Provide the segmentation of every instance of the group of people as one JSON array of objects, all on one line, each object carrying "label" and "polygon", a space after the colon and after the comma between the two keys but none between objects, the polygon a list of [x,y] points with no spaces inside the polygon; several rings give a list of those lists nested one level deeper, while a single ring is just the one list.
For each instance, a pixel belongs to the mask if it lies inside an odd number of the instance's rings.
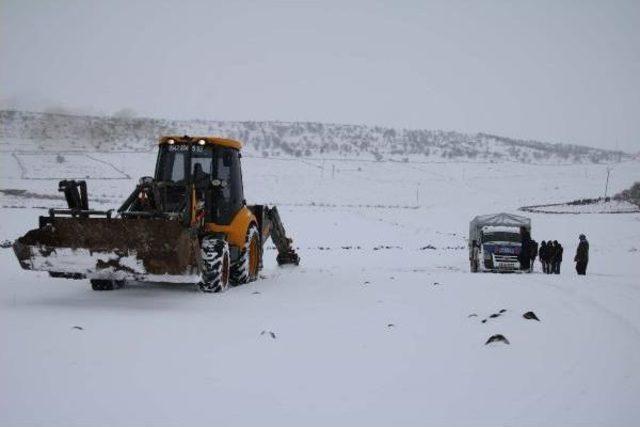
[{"label": "group of people", "polygon": [[[560,274],[560,269],[563,253],[563,246],[556,240],[546,242],[542,240],[537,255],[542,265],[542,272],[548,274]],[[536,255],[537,254],[532,254],[532,265]]]},{"label": "group of people", "polygon": [[[543,273],[550,274],[560,274],[560,268],[563,257],[563,247],[557,240],[542,241],[539,247],[537,242],[531,239],[529,231],[524,226],[521,230],[521,250],[519,258],[522,270],[533,272],[534,262],[537,256],[540,260]],[[586,275],[586,271],[588,260],[589,244],[584,234],[580,234],[579,238],[579,242],[574,260],[576,263],[576,270],[578,275]]]}]

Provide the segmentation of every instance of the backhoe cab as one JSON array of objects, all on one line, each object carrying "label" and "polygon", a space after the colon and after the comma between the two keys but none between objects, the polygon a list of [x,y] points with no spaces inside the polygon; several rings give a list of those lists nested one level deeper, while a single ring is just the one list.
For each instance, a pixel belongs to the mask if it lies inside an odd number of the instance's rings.
[{"label": "backhoe cab", "polygon": [[126,280],[176,282],[197,282],[202,291],[219,292],[231,284],[241,284],[255,280],[262,265],[263,245],[270,236],[278,251],[277,264],[299,264],[299,258],[292,247],[276,208],[263,205],[247,205],[244,198],[240,157],[241,144],[234,140],[211,137],[167,136],[161,138],[154,177],[144,177],[118,210],[115,219],[112,211],[96,211],[89,208],[85,181],[60,181],[59,190],[65,194],[69,209],[51,209],[48,216],[40,218],[40,227],[29,232],[14,243],[14,250],[23,268],[47,271],[54,277],[89,278],[95,290],[109,290],[121,286]]}]

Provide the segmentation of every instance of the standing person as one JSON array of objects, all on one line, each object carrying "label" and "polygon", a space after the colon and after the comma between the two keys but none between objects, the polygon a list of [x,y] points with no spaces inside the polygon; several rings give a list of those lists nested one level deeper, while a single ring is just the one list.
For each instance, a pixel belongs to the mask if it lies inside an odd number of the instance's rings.
[{"label": "standing person", "polygon": [[547,269],[546,273],[548,274],[552,274],[553,272],[554,264],[556,257],[556,248],[553,242],[554,241],[549,240],[547,243]]},{"label": "standing person", "polygon": [[544,241],[542,241],[540,246],[539,253],[539,259],[541,263],[543,273],[546,273],[547,271],[546,259],[547,253],[547,243]]},{"label": "standing person", "polygon": [[584,234],[579,235],[579,243],[574,260],[576,263],[576,270],[578,275],[586,275],[586,271],[589,257],[588,255],[589,251],[589,244]]},{"label": "standing person", "polygon": [[530,267],[530,257],[531,237],[529,231],[524,227],[520,227],[521,241],[521,246],[519,256],[520,265],[522,270],[528,271]]},{"label": "standing person", "polygon": [[553,240],[555,241],[549,241],[548,245],[551,249],[549,250],[550,254],[549,265],[549,274],[551,274],[555,273],[555,269],[557,258],[557,241]]},{"label": "standing person", "polygon": [[533,240],[531,241],[530,256],[530,265],[529,272],[533,272],[535,260],[538,253],[538,245],[537,241]]},{"label": "standing person", "polygon": [[560,274],[560,267],[562,260],[563,252],[563,248],[561,244],[554,240],[555,252],[555,259],[554,263],[553,272],[555,274]]},{"label": "standing person", "polygon": [[473,239],[472,242],[471,258],[470,259],[471,272],[477,272],[479,271],[480,249],[480,245],[477,240]]}]

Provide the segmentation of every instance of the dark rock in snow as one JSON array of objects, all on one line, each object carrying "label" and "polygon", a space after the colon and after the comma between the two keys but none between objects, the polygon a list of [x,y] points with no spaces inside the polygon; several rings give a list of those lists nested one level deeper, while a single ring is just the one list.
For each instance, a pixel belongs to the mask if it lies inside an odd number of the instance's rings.
[{"label": "dark rock in snow", "polygon": [[73,326],[72,329],[83,330],[84,328],[80,326]]},{"label": "dark rock in snow", "polygon": [[253,293],[251,294],[255,295],[262,294],[258,291],[251,292]]},{"label": "dark rock in snow", "polygon": [[540,320],[533,311],[529,311],[523,314],[523,318],[530,320],[533,320],[540,321]]},{"label": "dark rock in snow", "polygon": [[487,345],[494,342],[502,342],[506,344],[510,344],[509,340],[501,334],[496,334],[489,337],[489,338],[485,343],[485,345]]},{"label": "dark rock in snow", "polygon": [[502,309],[498,312],[501,314],[505,313],[507,310],[506,309]]},{"label": "dark rock in snow", "polygon": [[386,327],[390,328],[395,327],[395,324],[391,323],[390,323],[386,325],[388,326]]},{"label": "dark rock in snow", "polygon": [[500,316],[502,314],[496,313],[494,313],[490,315],[489,318],[496,318]]},{"label": "dark rock in snow", "polygon": [[13,242],[9,240],[5,240],[1,242],[0,243],[0,248],[11,248],[13,243]]},{"label": "dark rock in snow", "polygon": [[482,323],[486,323],[487,321],[487,319],[483,319],[482,322]]}]

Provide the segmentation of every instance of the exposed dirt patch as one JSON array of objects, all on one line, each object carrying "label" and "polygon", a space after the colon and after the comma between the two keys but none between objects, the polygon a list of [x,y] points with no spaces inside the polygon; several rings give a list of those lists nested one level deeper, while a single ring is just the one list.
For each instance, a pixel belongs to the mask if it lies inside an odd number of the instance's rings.
[{"label": "exposed dirt patch", "polygon": [[14,189],[8,188],[10,189],[0,189],[0,193],[10,196],[19,198],[32,199],[55,200],[64,200],[64,197],[60,195],[43,194],[39,193],[35,193],[22,189]]}]

